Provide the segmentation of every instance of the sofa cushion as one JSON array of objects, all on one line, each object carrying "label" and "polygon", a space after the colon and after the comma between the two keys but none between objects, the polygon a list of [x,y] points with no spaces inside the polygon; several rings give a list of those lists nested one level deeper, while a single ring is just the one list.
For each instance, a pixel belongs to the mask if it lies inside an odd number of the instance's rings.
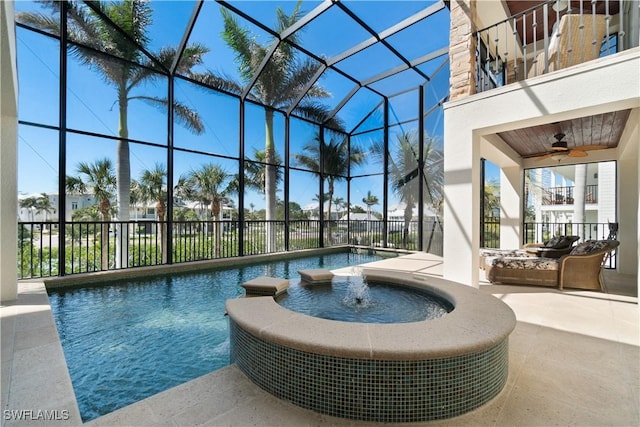
[{"label": "sofa cushion", "polygon": [[570,255],[584,255],[599,251],[608,247],[609,243],[605,240],[589,240],[579,244],[575,247],[574,247],[570,253]]},{"label": "sofa cushion", "polygon": [[544,247],[551,248],[558,248],[557,245],[563,242],[563,236],[556,236],[554,237],[545,243]]},{"label": "sofa cushion", "polygon": [[558,270],[559,264],[558,259],[539,257],[497,257],[491,260],[491,266],[495,267],[511,269],[546,270]]},{"label": "sofa cushion", "polygon": [[500,249],[484,248],[480,248],[480,256],[487,257],[494,257],[503,256],[503,257],[507,256],[512,257],[527,256],[527,251],[520,249]]}]

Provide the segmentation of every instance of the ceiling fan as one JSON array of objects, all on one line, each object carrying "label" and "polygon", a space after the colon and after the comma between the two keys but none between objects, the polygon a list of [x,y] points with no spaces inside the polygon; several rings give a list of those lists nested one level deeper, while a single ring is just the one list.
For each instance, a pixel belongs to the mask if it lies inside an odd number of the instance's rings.
[{"label": "ceiling fan", "polygon": [[551,151],[538,157],[535,161],[540,161],[549,157],[560,160],[562,158],[566,156],[571,157],[587,157],[587,151],[609,148],[607,146],[597,145],[582,146],[578,148],[569,148],[566,140],[564,140],[565,134],[561,132],[554,135],[556,141],[552,143]]}]

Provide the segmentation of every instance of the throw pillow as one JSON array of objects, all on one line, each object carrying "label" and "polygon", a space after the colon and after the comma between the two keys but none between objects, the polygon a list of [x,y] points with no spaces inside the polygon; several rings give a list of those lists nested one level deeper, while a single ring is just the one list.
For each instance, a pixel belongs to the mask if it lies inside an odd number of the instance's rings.
[{"label": "throw pillow", "polygon": [[545,245],[546,248],[557,248],[556,245],[558,245],[562,240],[562,236],[556,236],[549,240]]},{"label": "throw pillow", "polygon": [[555,249],[565,249],[570,247],[575,240],[573,237],[569,236],[561,236],[558,242],[552,247]]},{"label": "throw pillow", "polygon": [[572,255],[583,255],[595,252],[604,249],[608,246],[608,242],[605,240],[588,240],[588,241],[581,243],[574,247],[570,253]]}]

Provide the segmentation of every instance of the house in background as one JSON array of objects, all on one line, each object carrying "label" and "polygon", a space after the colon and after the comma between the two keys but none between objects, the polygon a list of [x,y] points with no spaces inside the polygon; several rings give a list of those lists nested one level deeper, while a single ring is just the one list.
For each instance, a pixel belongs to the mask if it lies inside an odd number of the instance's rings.
[{"label": "house in background", "polygon": [[616,162],[599,162],[580,165],[572,165],[533,169],[526,171],[525,194],[528,214],[532,213],[535,217],[533,224],[536,228],[535,236],[541,238],[537,240],[546,240],[548,236],[543,231],[550,227],[552,233],[580,235],[584,239],[606,238],[609,232],[608,223],[616,223],[616,193],[615,189],[616,173]]},{"label": "house in background", "polygon": [[[47,221],[54,222],[59,220],[58,212],[59,210],[58,206],[59,200],[58,193],[35,193],[31,194],[22,194],[18,196],[18,221],[23,222],[32,222]],[[71,221],[74,213],[80,209],[96,205],[97,201],[93,195],[89,194],[78,194],[68,193],[66,196],[66,221]],[[21,202],[29,198],[33,198],[37,199],[43,197],[48,197],[50,209],[49,212],[32,207],[24,207]]]}]

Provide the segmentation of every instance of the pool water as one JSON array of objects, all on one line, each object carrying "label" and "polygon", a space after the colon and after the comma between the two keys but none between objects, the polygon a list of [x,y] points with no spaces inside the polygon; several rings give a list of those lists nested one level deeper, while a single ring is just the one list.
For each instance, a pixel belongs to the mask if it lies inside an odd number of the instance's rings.
[{"label": "pool water", "polygon": [[374,323],[402,323],[415,322],[442,317],[452,310],[451,304],[444,300],[423,291],[408,289],[381,283],[370,283],[364,286],[356,281],[334,279],[333,284],[321,285],[304,285],[303,283],[291,284],[287,292],[277,299],[278,303],[288,309],[304,314],[325,319],[351,322]]},{"label": "pool water", "polygon": [[361,254],[339,253],[276,262],[233,269],[191,273],[180,273],[107,283],[101,286],[50,291],[49,298],[82,418],[85,422],[175,386],[211,372],[229,364],[229,343],[228,320],[225,314],[225,300],[245,294],[240,284],[261,275],[298,279],[298,270],[316,268],[334,269],[379,260],[380,256]]}]

